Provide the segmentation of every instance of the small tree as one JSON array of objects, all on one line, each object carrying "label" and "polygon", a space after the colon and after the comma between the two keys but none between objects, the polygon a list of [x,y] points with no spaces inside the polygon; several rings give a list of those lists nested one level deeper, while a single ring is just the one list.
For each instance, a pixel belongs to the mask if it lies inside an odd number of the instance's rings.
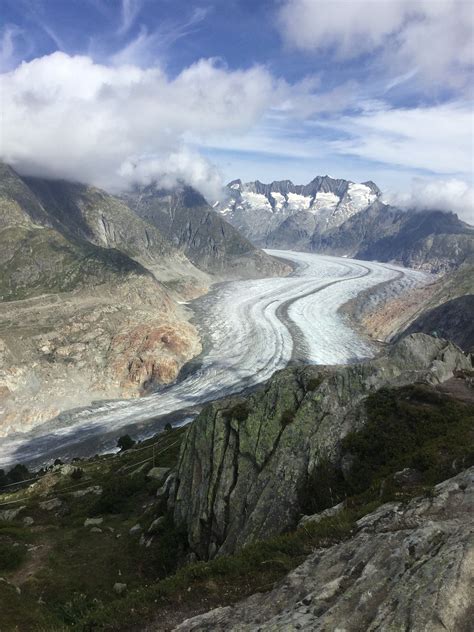
[{"label": "small tree", "polygon": [[127,434],[120,437],[117,442],[117,447],[122,451],[124,451],[130,449],[134,446],[136,442],[130,437],[131,436]]},{"label": "small tree", "polygon": [[7,485],[9,481],[8,480],[7,476],[2,468],[1,470],[0,468],[0,489],[1,489]]},{"label": "small tree", "polygon": [[28,470],[23,464],[18,464],[12,468],[9,472],[7,476],[11,483],[16,483],[25,480],[29,479],[31,476]]},{"label": "small tree", "polygon": [[74,468],[70,475],[71,479],[75,481],[76,481],[80,480],[83,476],[83,474],[84,472],[82,468]]}]

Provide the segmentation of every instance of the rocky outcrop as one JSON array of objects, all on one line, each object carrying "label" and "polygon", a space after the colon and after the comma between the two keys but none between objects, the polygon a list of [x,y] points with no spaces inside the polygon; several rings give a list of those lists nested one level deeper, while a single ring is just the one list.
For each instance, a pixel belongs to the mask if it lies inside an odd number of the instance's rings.
[{"label": "rocky outcrop", "polygon": [[191,426],[183,443],[171,502],[176,523],[187,527],[190,549],[201,559],[232,552],[246,543],[274,535],[294,526],[299,516],[298,493],[315,466],[324,458],[335,459],[342,439],[350,431],[362,427],[367,416],[363,404],[368,395],[385,386],[401,386],[418,382],[437,384],[450,378],[456,370],[471,370],[471,361],[453,344],[421,334],[416,334],[403,339],[390,350],[388,355],[363,363],[340,367],[310,367],[286,369],[278,373],[262,388],[246,399],[232,398],[217,401],[206,407]]},{"label": "rocky outcrop", "polygon": [[385,505],[358,521],[356,534],[349,540],[326,549],[317,550],[270,592],[254,595],[233,607],[223,607],[185,621],[175,629],[180,632],[278,631],[307,630],[315,631],[340,630],[346,632],[365,632],[409,630],[413,632],[466,632],[472,629],[474,594],[474,535],[472,521],[474,502],[474,467],[436,486],[431,497],[415,498],[407,504],[395,503]]}]

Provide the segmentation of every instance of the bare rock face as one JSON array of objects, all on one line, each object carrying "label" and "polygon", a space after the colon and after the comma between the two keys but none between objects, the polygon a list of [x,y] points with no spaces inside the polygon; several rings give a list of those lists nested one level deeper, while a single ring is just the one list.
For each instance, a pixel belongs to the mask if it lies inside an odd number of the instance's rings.
[{"label": "bare rock face", "polygon": [[16,431],[26,431],[68,409],[89,404],[98,399],[138,397],[153,386],[172,382],[185,362],[201,352],[201,345],[197,329],[187,321],[188,315],[182,307],[175,304],[161,286],[152,278],[127,277],[112,287],[105,284],[96,289],[90,288],[85,291],[0,304],[0,437]]},{"label": "bare rock face", "polygon": [[183,622],[175,630],[182,632],[212,631],[217,632],[290,631],[297,630],[355,632],[395,631],[408,630],[412,632],[466,632],[472,629],[472,605],[474,601],[474,532],[472,518],[474,507],[474,467],[436,486],[432,497],[418,497],[405,505],[394,503],[384,505],[359,521],[356,534],[349,540],[326,549],[317,550],[270,592],[254,595],[233,607],[219,608]]},{"label": "bare rock face", "polygon": [[186,526],[190,547],[199,559],[208,559],[216,555],[231,553],[248,542],[272,536],[294,526],[299,516],[298,492],[309,474],[322,458],[336,458],[342,438],[349,432],[361,428],[366,419],[364,401],[370,394],[385,386],[403,386],[417,382],[438,384],[452,377],[454,370],[471,370],[471,361],[454,344],[422,334],[415,334],[405,338],[393,347],[387,355],[364,363],[340,367],[310,367],[286,369],[276,374],[265,386],[245,400],[233,397],[215,402],[205,408],[189,429],[181,450],[174,493],[171,500],[176,523]]}]

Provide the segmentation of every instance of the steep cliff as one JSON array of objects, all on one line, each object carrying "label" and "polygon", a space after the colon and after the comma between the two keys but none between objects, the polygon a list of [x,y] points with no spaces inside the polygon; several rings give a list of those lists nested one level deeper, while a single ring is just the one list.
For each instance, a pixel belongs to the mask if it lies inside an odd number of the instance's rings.
[{"label": "steep cliff", "polygon": [[246,398],[231,398],[218,401],[207,406],[191,426],[183,444],[171,499],[176,523],[187,527],[190,549],[201,559],[232,552],[249,542],[277,534],[295,525],[301,510],[300,493],[314,470],[324,461],[339,458],[341,441],[349,432],[363,427],[367,420],[365,402],[370,394],[384,387],[401,386],[418,382],[437,384],[449,379],[457,369],[472,370],[471,361],[453,344],[421,334],[406,337],[394,346],[387,355],[364,363],[340,367],[311,367],[287,369],[276,374],[263,388]]}]

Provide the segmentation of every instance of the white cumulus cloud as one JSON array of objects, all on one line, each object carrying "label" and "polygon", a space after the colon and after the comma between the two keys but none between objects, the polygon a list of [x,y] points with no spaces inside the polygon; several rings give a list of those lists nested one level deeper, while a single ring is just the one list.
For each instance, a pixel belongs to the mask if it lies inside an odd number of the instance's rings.
[{"label": "white cumulus cloud", "polygon": [[217,167],[204,158],[199,153],[184,147],[160,158],[142,156],[124,162],[119,170],[125,181],[140,184],[156,183],[161,188],[172,188],[177,185],[184,182],[198,190],[211,202],[220,198],[222,194],[222,176]]},{"label": "white cumulus cloud", "polygon": [[[185,69],[174,78],[169,78],[158,66],[146,70],[130,65],[111,67],[95,63],[87,56],[72,56],[59,52],[21,64],[13,71],[0,75],[0,91],[2,95],[2,115],[0,131],[0,156],[25,174],[67,178],[109,187],[126,186],[125,178],[137,170],[143,174],[146,169],[139,164],[147,164],[148,172],[154,166],[196,184],[204,181],[203,171],[213,171],[204,160],[184,149],[177,151],[189,137],[198,140],[209,134],[221,131],[240,133],[251,127],[274,102],[278,89],[272,76],[262,67],[231,71],[212,60],[202,60]],[[211,190],[215,187],[215,172],[211,177]],[[138,165],[136,170],[129,168],[132,163]]]}]

